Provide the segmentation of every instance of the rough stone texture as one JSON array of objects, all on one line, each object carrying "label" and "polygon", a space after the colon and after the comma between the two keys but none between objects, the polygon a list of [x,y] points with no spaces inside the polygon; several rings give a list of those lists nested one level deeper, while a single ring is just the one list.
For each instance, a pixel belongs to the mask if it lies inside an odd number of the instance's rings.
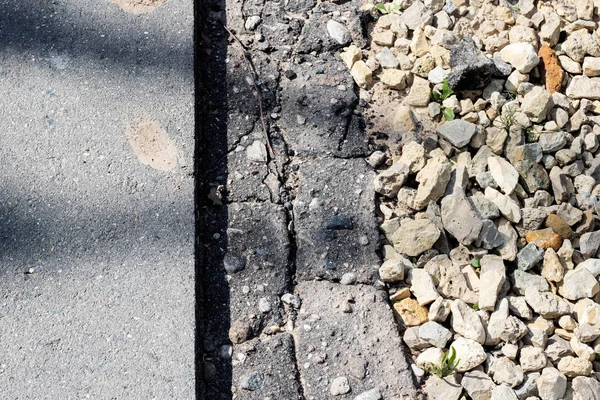
[{"label": "rough stone texture", "polygon": [[449,346],[454,349],[456,353],[456,360],[460,360],[457,367],[457,372],[463,372],[468,371],[482,364],[486,360],[486,355],[483,346],[474,340],[462,338],[458,338]]},{"label": "rough stone texture", "polygon": [[[366,139],[360,129],[361,121],[356,116],[352,116],[352,112],[358,100],[352,89],[353,81],[342,61],[331,56],[323,55],[317,59],[326,62],[320,74],[316,74],[314,67],[310,67],[305,64],[293,64],[293,70],[297,76],[294,80],[281,79],[281,118],[277,121],[284,129],[287,144],[299,155],[312,154],[332,154],[347,157],[367,154],[367,146]],[[344,91],[339,91],[337,85],[343,85],[348,88]],[[336,99],[334,104],[331,99]]]},{"label": "rough stone texture", "polygon": [[466,198],[462,189],[455,190],[453,194],[443,198],[441,202],[442,222],[446,230],[455,237],[458,241],[464,245],[468,245],[474,242],[478,238],[483,226],[482,222],[478,217],[476,212]]},{"label": "rough stone texture", "polygon": [[465,39],[459,44],[451,49],[450,56],[450,66],[452,71],[448,78],[448,83],[454,90],[475,89],[483,89],[489,82],[497,69],[493,61],[484,55],[480,50],[476,48],[471,39]]},{"label": "rough stone texture", "polygon": [[[398,346],[400,338],[384,293],[372,287],[362,285],[344,286],[322,281],[320,282],[300,282],[296,289],[302,300],[302,304],[294,332],[298,365],[302,366],[300,373],[306,398],[327,398],[330,384],[350,362],[350,357],[357,357],[368,365],[368,374],[361,379],[347,374],[353,393],[357,394],[375,388],[379,388],[384,398],[391,398],[414,393],[414,388],[410,368],[406,361],[402,346]],[[348,313],[343,311],[350,296],[354,299],[351,304],[352,312]],[[327,361],[320,364],[315,357],[315,352]],[[378,384],[386,381],[385,389]],[[337,364],[339,368],[330,368]]]},{"label": "rough stone texture", "polygon": [[561,66],[555,52],[548,45],[544,45],[539,48],[538,55],[542,62],[540,65],[542,70],[541,73],[544,78],[546,90],[551,94],[555,92],[560,91],[564,75],[564,71]]},{"label": "rough stone texture", "polygon": [[600,86],[593,80],[586,76],[574,76],[567,87],[566,91],[566,95],[570,98],[577,99],[586,98],[592,100],[600,100]]},{"label": "rough stone texture", "polygon": [[[377,271],[379,260],[376,254],[379,245],[378,232],[374,210],[374,191],[372,185],[374,174],[363,160],[357,159],[343,160],[324,158],[300,165],[299,174],[300,186],[294,204],[294,214],[297,243],[297,276],[301,281],[318,277],[330,280],[339,280],[345,272],[355,272],[359,282],[370,282],[377,278]],[[366,245],[360,242],[361,237],[368,239]],[[348,223],[339,225],[333,223],[340,220]]]},{"label": "rough stone texture", "polygon": [[447,140],[455,146],[459,148],[466,146],[478,130],[478,126],[468,121],[457,119],[443,123],[443,124],[437,128],[440,136]]},{"label": "rough stone texture", "polygon": [[417,219],[403,222],[400,227],[392,236],[391,240],[396,250],[400,253],[410,256],[417,256],[427,250],[431,249],[440,236],[440,232],[433,222],[427,219]]},{"label": "rough stone texture", "polygon": [[233,385],[232,391],[236,394],[237,398],[252,400],[261,400],[268,397],[279,397],[292,400],[302,400],[300,385],[296,378],[298,373],[295,366],[295,351],[293,337],[285,332],[263,340],[255,339],[235,347],[232,358],[238,360],[243,359],[243,362],[237,363],[233,369],[233,375],[232,379]]}]

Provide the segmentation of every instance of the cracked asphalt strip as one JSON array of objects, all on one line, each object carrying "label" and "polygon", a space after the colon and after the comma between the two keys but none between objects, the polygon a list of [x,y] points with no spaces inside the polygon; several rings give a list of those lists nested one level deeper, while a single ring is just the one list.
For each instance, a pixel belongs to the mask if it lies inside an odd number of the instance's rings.
[{"label": "cracked asphalt strip", "polygon": [[[199,150],[198,175],[202,177],[198,199],[202,295],[201,364],[204,378],[200,393],[207,399],[396,399],[417,397],[413,379],[385,292],[377,285],[380,241],[375,215],[374,172],[364,159],[374,150],[366,135],[354,82],[334,50],[341,46],[329,37],[324,24],[334,12],[361,26],[358,0],[340,4],[302,0],[285,2],[205,0],[199,9],[198,94],[202,137]],[[239,43],[227,34],[225,24],[247,49],[258,79],[273,155],[268,151],[261,123],[257,95]],[[363,37],[355,37],[356,44],[367,40]]]}]

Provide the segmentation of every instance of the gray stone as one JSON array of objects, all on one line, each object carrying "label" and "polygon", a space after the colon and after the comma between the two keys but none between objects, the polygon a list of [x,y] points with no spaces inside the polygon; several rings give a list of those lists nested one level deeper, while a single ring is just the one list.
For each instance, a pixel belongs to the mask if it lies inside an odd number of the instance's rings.
[{"label": "gray stone", "polygon": [[434,346],[438,348],[445,348],[447,343],[452,337],[452,332],[437,322],[430,321],[420,326],[419,330],[419,334],[420,338],[430,343]]},{"label": "gray stone", "polygon": [[494,219],[500,216],[500,212],[498,208],[494,203],[489,200],[480,192],[475,192],[473,195],[467,198],[480,218],[481,220],[490,219]]},{"label": "gray stone", "polygon": [[551,133],[542,133],[539,138],[538,143],[544,153],[552,153],[557,151],[563,148],[567,143],[566,135],[562,132],[553,132]]},{"label": "gray stone", "polygon": [[491,397],[490,400],[518,400],[518,398],[513,389],[507,386],[503,385],[499,385],[495,387],[494,387],[491,393]]},{"label": "gray stone", "polygon": [[556,202],[560,204],[561,203],[569,200],[569,199],[575,192],[571,178],[564,173],[563,172],[560,167],[555,166],[551,170],[549,176],[553,191]]},{"label": "gray stone", "polygon": [[262,386],[264,378],[263,374],[257,371],[254,371],[249,374],[242,377],[240,381],[240,387],[245,390],[254,391],[260,390]]},{"label": "gray stone", "polygon": [[424,26],[430,24],[433,19],[433,15],[431,11],[427,9],[423,3],[419,0],[417,0],[409,7],[402,13],[401,17],[402,21],[411,31]]},{"label": "gray stone", "polygon": [[588,232],[583,234],[580,239],[580,250],[582,255],[587,258],[596,256],[600,247],[600,230],[595,232]]},{"label": "gray stone", "polygon": [[369,390],[362,393],[358,395],[353,399],[355,400],[381,400],[382,398],[379,389],[375,388],[370,390]]},{"label": "gray stone", "polygon": [[[400,339],[397,328],[385,293],[370,286],[362,285],[345,286],[323,281],[299,282],[295,290],[303,301],[294,330],[298,350],[297,355],[298,365],[303,366],[308,363],[310,368],[300,368],[299,372],[304,385],[304,395],[308,398],[327,398],[329,394],[328,387],[323,387],[322,381],[332,381],[340,373],[338,368],[330,368],[331,365],[344,365],[347,356],[358,354],[368,365],[369,379],[352,379],[352,393],[362,393],[373,389],[373,382],[387,382],[386,386],[378,386],[382,398],[390,398],[414,395],[414,389],[411,370],[407,362],[402,346],[398,346]],[[316,349],[319,354],[322,349],[326,349],[327,363],[314,362],[315,352],[311,348]],[[342,305],[347,303],[352,298],[351,306],[353,311],[349,313],[343,312]],[[393,381],[387,378],[394,375]]]},{"label": "gray stone", "polygon": [[511,281],[513,288],[518,295],[524,295],[527,288],[531,287],[535,288],[540,291],[548,291],[549,287],[548,283],[543,277],[518,270],[515,270],[511,276]]},{"label": "gray stone", "polygon": [[379,62],[382,68],[397,68],[399,65],[399,61],[391,51],[389,48],[385,47],[382,51],[377,54],[376,58]]},{"label": "gray stone", "polygon": [[535,397],[538,395],[538,391],[536,383],[537,378],[542,374],[535,372],[537,373],[533,373],[525,374],[523,383],[513,389],[520,400],[524,400],[530,397]]},{"label": "gray stone", "polygon": [[546,119],[547,114],[553,106],[552,97],[550,93],[540,86],[536,86],[530,92],[525,95],[521,104],[521,111],[525,113],[534,122],[540,122]]},{"label": "gray stone", "polygon": [[482,89],[486,87],[497,70],[495,63],[476,47],[471,39],[465,39],[450,50],[450,66],[452,71],[448,78],[448,84],[456,91],[465,90]]},{"label": "gray stone", "polygon": [[441,203],[442,221],[445,229],[464,245],[468,245],[477,240],[482,229],[483,224],[475,211],[464,195],[464,191],[456,189],[452,195],[444,197]]},{"label": "gray stone", "polygon": [[457,119],[451,121],[447,121],[439,127],[437,131],[439,135],[450,142],[455,147],[461,148],[467,145],[478,130],[478,126],[468,121]]},{"label": "gray stone", "polygon": [[505,238],[503,234],[499,231],[494,222],[488,219],[483,219],[482,222],[483,225],[481,231],[477,240],[477,245],[484,248],[488,250],[501,246],[505,242]]},{"label": "gray stone", "polygon": [[536,266],[539,262],[543,260],[544,256],[545,250],[538,248],[535,244],[531,243],[526,246],[522,248],[519,252],[517,256],[517,265],[520,270],[526,271]]}]

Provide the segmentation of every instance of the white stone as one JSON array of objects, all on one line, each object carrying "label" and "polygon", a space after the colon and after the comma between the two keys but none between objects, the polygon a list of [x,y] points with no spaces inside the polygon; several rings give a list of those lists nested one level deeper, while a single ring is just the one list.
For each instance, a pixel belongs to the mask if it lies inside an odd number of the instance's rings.
[{"label": "white stone", "polygon": [[559,400],[563,398],[567,388],[567,378],[555,368],[551,367],[547,367],[543,369],[541,376],[537,380],[537,384],[540,400]]},{"label": "white stone", "polygon": [[568,97],[572,99],[580,99],[584,98],[592,100],[600,100],[600,86],[597,82],[586,76],[574,76],[567,87],[565,92]]},{"label": "white stone", "polygon": [[586,29],[582,29],[571,33],[563,43],[562,42],[561,48],[571,59],[577,62],[583,62],[585,56],[589,55],[597,57],[600,56],[600,47],[591,34]]},{"label": "white stone", "polygon": [[340,57],[350,70],[354,64],[354,63],[362,59],[362,52],[356,45],[352,45],[344,49],[343,53],[340,53]]},{"label": "white stone", "polygon": [[519,400],[514,390],[511,388],[507,386],[503,385],[498,385],[492,390],[490,400]]},{"label": "white stone", "polygon": [[420,305],[426,305],[436,300],[439,296],[431,277],[428,272],[422,269],[415,268],[410,271],[411,283],[411,292],[413,293]]},{"label": "white stone", "polygon": [[334,20],[329,20],[326,25],[327,30],[331,38],[341,45],[346,45],[352,40],[351,35],[347,27],[343,24]]},{"label": "white stone", "polygon": [[517,386],[523,382],[524,376],[522,369],[509,359],[503,356],[494,363],[494,370],[492,378],[498,384],[504,384],[509,386],[513,388]]},{"label": "white stone", "polygon": [[588,298],[593,297],[600,290],[600,286],[592,273],[590,273],[588,269],[584,268],[568,271],[564,276],[562,284],[559,285],[559,294],[565,298],[571,300],[576,300],[587,297]]},{"label": "white stone", "polygon": [[392,259],[384,261],[384,262],[379,269],[379,273],[380,279],[384,282],[390,283],[397,282],[404,280],[404,263],[399,260]]},{"label": "white stone", "polygon": [[546,318],[556,318],[570,313],[570,306],[559,297],[549,292],[540,292],[538,288],[534,287],[529,287],[525,289],[525,297],[527,302],[535,312]]},{"label": "white stone", "polygon": [[593,77],[595,76],[599,76],[600,74],[600,57],[585,57],[583,64],[583,72],[585,76]]},{"label": "white stone", "polygon": [[518,203],[510,197],[501,193],[498,191],[490,187],[487,187],[484,193],[486,198],[494,203],[498,208],[504,217],[510,221],[514,223],[520,222],[521,218],[520,208]]},{"label": "white stone", "polygon": [[472,400],[490,400],[491,392],[496,386],[490,377],[484,372],[477,370],[473,370],[464,373],[461,384]]},{"label": "white stone", "polygon": [[452,167],[449,162],[440,158],[434,158],[429,160],[424,168],[417,174],[416,179],[419,184],[414,201],[414,207],[416,210],[420,210],[428,206],[430,201],[436,201],[443,196],[451,176]]},{"label": "white stone", "polygon": [[519,362],[524,373],[530,372],[539,371],[545,367],[547,363],[547,358],[543,350],[539,348],[532,346],[524,346],[521,350],[520,355]]},{"label": "white stone", "polygon": [[494,310],[498,295],[505,281],[506,275],[504,263],[501,257],[494,255],[486,255],[480,259],[481,266],[480,285],[483,289],[479,293],[479,309],[491,311]]},{"label": "white stone", "polygon": [[392,166],[376,175],[374,179],[374,188],[376,192],[390,198],[395,197],[404,184],[410,172],[409,166],[401,162],[395,162]]},{"label": "white stone", "polygon": [[508,45],[501,50],[499,54],[502,60],[510,64],[522,73],[529,73],[539,62],[539,58],[533,46],[529,43],[515,43]]},{"label": "white stone", "polygon": [[519,175],[516,169],[507,161],[503,158],[494,156],[488,158],[488,164],[489,170],[493,178],[503,191],[507,195],[511,194],[514,190],[518,182]]},{"label": "white stone", "polygon": [[589,376],[592,372],[592,364],[589,360],[570,356],[568,356],[561,359],[558,364],[558,370],[563,373],[566,377],[571,378],[578,376]]},{"label": "white stone", "polygon": [[261,21],[261,17],[259,16],[251,16],[246,20],[245,24],[245,28],[248,30],[255,30],[260,23]]},{"label": "white stone", "polygon": [[249,161],[260,163],[263,163],[267,161],[267,152],[266,147],[261,140],[256,140],[246,148],[246,156]]},{"label": "white stone", "polygon": [[372,81],[372,73],[371,69],[367,66],[365,62],[361,60],[357,60],[353,65],[351,69],[351,74],[353,78],[358,86],[364,89],[371,85]]},{"label": "white stone", "polygon": [[477,312],[462,300],[457,299],[453,301],[451,308],[451,325],[455,333],[456,333],[468,339],[472,339],[481,344],[485,343],[486,335],[485,329]]},{"label": "white stone", "polygon": [[457,367],[457,372],[463,372],[468,371],[482,364],[487,357],[482,345],[470,339],[458,338],[452,344],[449,348],[454,348],[456,355],[456,360],[460,360]]},{"label": "white stone", "polygon": [[417,357],[416,362],[417,366],[427,371],[433,366],[439,366],[443,357],[445,353],[443,349],[433,347],[426,349]]}]

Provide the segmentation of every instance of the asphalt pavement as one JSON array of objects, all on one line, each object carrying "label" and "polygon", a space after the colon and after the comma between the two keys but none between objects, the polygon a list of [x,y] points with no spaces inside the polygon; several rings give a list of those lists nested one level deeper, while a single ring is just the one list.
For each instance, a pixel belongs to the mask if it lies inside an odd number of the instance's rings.
[{"label": "asphalt pavement", "polygon": [[153,9],[125,9],[105,0],[0,0],[0,397],[6,399],[190,399],[195,398],[194,175],[194,83],[193,0],[171,0]]}]

